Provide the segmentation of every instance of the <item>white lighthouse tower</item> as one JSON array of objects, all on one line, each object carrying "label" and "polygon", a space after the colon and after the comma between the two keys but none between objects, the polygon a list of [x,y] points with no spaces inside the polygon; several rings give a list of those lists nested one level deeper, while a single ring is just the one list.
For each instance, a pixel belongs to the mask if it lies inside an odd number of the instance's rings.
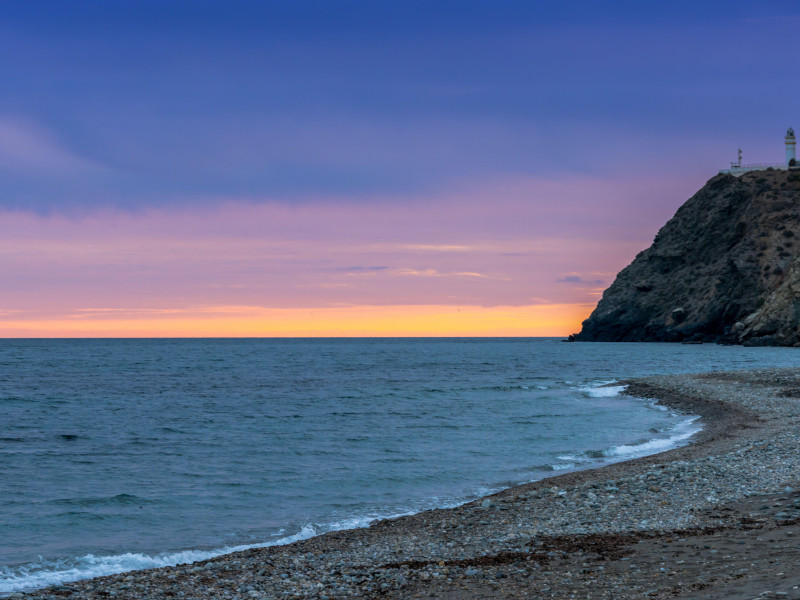
[{"label": "white lighthouse tower", "polygon": [[785,138],[785,153],[786,165],[787,169],[791,164],[793,167],[796,156],[796,140],[794,130],[790,127],[787,131]]}]

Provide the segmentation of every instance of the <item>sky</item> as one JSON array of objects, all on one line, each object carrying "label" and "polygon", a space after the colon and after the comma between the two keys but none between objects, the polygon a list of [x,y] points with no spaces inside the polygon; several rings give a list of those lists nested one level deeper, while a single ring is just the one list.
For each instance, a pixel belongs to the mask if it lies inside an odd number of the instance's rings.
[{"label": "sky", "polygon": [[667,219],[742,148],[744,162],[783,162],[783,135],[789,126],[800,127],[800,9],[796,2],[486,1],[385,0],[209,1],[85,0],[74,2],[27,0],[0,3],[0,245],[0,337],[391,336],[561,336],[578,330],[616,274],[647,246]]}]

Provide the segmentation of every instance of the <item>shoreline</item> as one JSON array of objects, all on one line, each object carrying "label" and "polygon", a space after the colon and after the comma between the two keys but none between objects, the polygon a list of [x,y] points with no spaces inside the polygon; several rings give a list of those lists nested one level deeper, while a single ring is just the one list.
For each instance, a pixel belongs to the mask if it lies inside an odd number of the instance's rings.
[{"label": "shoreline", "polygon": [[[294,533],[283,535],[275,541],[233,544],[225,547],[180,549],[146,554],[134,552],[98,556],[100,561],[118,565],[128,557],[133,557],[127,562],[125,570],[117,570],[96,568],[93,574],[79,574],[77,566],[65,566],[59,571],[44,571],[41,584],[36,584],[10,591],[0,589],[0,599],[16,591],[31,594],[56,586],[67,586],[80,581],[123,575],[134,572],[174,567],[213,560],[247,550],[289,545],[329,533],[366,528],[375,522],[413,516],[432,510],[449,510],[487,498],[521,486],[561,477],[568,474],[602,468],[618,463],[651,456],[691,443],[703,429],[702,425],[685,433],[680,433],[669,438],[654,437],[645,441],[604,448],[601,456],[595,456],[588,462],[580,464],[580,458],[573,459],[581,466],[572,465],[560,468],[552,464],[549,471],[539,470],[538,478],[502,487],[501,485],[482,485],[485,491],[464,496],[457,501],[417,508],[402,512],[378,514],[368,518],[345,518],[319,533],[308,523]],[[626,380],[615,380],[578,387],[578,391],[588,394],[590,399],[624,396],[631,396],[647,405],[660,404],[653,398],[640,396],[626,392],[630,382]],[[700,415],[692,415],[676,410],[674,415],[684,419],[675,423],[675,429],[692,424],[701,419]],[[668,442],[665,448],[650,450],[648,454],[642,454],[636,449],[654,442]],[[631,449],[627,456],[614,453],[619,448]],[[595,392],[613,389],[614,394]],[[64,579],[57,578],[60,573],[68,574]]]},{"label": "shoreline", "polygon": [[[515,597],[565,592],[572,578],[556,577],[553,583],[545,574],[553,557],[536,549],[605,536],[622,536],[639,542],[668,531],[704,531],[725,526],[729,519],[714,513],[717,508],[759,494],[774,494],[800,483],[800,444],[791,439],[800,419],[800,402],[791,399],[794,392],[800,398],[800,378],[790,369],[649,377],[623,382],[629,395],[656,400],[661,404],[702,418],[703,429],[685,445],[659,453],[583,470],[563,473],[501,491],[454,508],[437,509],[372,523],[368,528],[333,531],[287,545],[244,550],[196,563],[125,573],[36,590],[26,594],[12,593],[10,597],[133,598],[179,597],[208,598],[232,597],[239,598],[407,598],[418,593],[446,598]],[[626,595],[623,579],[613,598],[640,597],[641,590]],[[774,446],[781,460],[774,461]]]}]

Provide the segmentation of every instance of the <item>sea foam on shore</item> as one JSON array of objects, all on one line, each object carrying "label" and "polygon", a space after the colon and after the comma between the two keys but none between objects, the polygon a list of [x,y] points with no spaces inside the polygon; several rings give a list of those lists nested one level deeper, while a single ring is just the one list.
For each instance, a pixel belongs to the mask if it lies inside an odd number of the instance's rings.
[{"label": "sea foam on shore", "polygon": [[[227,547],[211,550],[191,550],[153,555],[138,553],[126,553],[118,555],[98,556],[90,554],[72,559],[50,560],[44,559],[15,568],[7,567],[0,567],[0,594],[6,594],[17,591],[34,589],[92,578],[139,570],[173,566],[207,560],[235,552],[291,543],[312,537],[318,532],[312,527],[307,525],[298,533],[267,542]],[[341,529],[364,525],[360,524],[343,523]]]},{"label": "sea foam on shore", "polygon": [[[326,523],[322,531],[313,524],[307,523],[296,533],[289,535],[277,534],[275,539],[257,543],[236,545],[207,550],[188,550],[150,555],[143,553],[126,552],[118,555],[98,556],[91,554],[70,559],[51,560],[43,559],[14,568],[0,566],[0,594],[33,589],[133,571],[173,566],[208,560],[240,551],[284,545],[311,538],[321,533],[366,527],[377,519],[393,519],[420,511],[409,511],[398,513],[374,513]],[[698,418],[694,416],[683,420],[667,430],[669,437],[650,439],[641,443],[611,447],[601,451],[589,451],[577,456],[568,455],[557,457],[565,462],[551,464],[552,471],[587,469],[634,457],[660,452],[683,443],[702,428],[694,424]],[[579,387],[578,391],[592,398],[612,399],[625,391],[626,385],[608,385],[613,382],[602,381],[590,386]],[[452,508],[473,500],[473,497],[443,502],[431,499],[434,508]],[[483,494],[496,493],[499,489],[483,489]],[[535,479],[540,479],[548,475],[544,469]],[[647,405],[652,405],[652,401],[646,400]]]},{"label": "sea foam on shore", "polygon": [[[552,465],[553,471],[573,470],[579,468],[583,469],[663,452],[688,442],[693,436],[702,431],[702,423],[699,415],[684,415],[650,399],[645,399],[649,406],[662,411],[669,411],[680,420],[663,430],[659,429],[650,431],[658,437],[644,437],[636,442],[613,446],[602,449],[591,449],[578,454],[567,454],[558,456],[559,462]],[[593,398],[613,398],[626,391],[627,385],[613,385],[614,381],[580,388],[582,392]]]}]

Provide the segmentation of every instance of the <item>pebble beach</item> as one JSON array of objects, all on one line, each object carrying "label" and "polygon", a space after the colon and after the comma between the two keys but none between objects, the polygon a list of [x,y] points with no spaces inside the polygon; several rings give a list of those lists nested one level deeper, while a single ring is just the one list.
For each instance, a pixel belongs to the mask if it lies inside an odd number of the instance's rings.
[{"label": "pebble beach", "polygon": [[503,491],[455,508],[428,511],[410,516],[374,522],[367,528],[333,532],[288,545],[248,550],[197,563],[121,574],[9,595],[13,598],[161,599],[376,598],[800,598],[800,374],[795,370],[769,370],[649,377],[626,382],[629,395],[657,400],[664,405],[701,417],[703,428],[685,447],[591,470],[572,472]]}]

